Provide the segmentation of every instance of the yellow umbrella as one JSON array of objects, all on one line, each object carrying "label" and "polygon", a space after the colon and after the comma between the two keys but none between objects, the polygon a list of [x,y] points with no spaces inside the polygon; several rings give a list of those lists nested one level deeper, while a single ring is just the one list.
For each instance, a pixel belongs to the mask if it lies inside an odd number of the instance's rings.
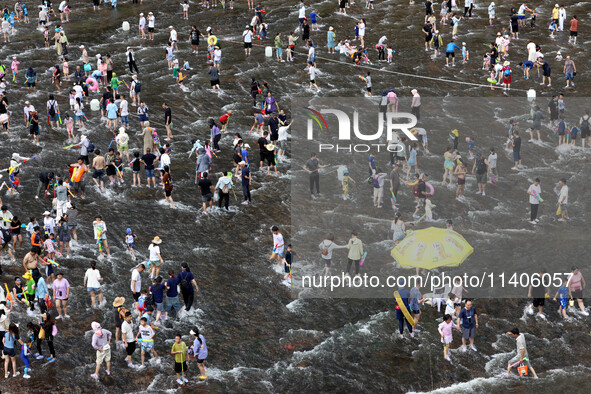
[{"label": "yellow umbrella", "polygon": [[439,267],[453,267],[458,266],[463,263],[466,258],[473,253],[473,247],[458,233],[451,230],[440,228],[431,227],[429,228],[415,231],[406,236],[391,252],[391,256],[395,259],[400,267],[405,268],[412,268],[433,269]]}]

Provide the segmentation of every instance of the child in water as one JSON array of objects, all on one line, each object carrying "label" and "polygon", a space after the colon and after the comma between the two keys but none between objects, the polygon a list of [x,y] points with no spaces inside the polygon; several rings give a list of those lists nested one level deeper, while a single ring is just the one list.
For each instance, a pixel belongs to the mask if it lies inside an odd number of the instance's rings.
[{"label": "child in water", "polygon": [[134,247],[134,244],[136,236],[133,232],[131,228],[127,228],[126,231],[125,241],[126,243],[127,252],[131,253],[132,257],[132,261],[136,259]]},{"label": "child in water", "polygon": [[64,120],[63,121],[66,127],[68,134],[68,143],[71,142],[75,142],[74,129],[74,120],[67,112],[64,116]]},{"label": "child in water", "polygon": [[289,279],[291,278],[291,274],[292,256],[292,246],[290,243],[287,247],[287,251],[283,259],[284,266],[285,276],[284,280],[289,283]]},{"label": "child in water", "polygon": [[431,198],[432,200],[432,195],[427,195],[427,198],[425,204],[425,217],[426,221],[431,221],[433,220],[432,213],[432,209],[436,207],[436,205],[432,204]]},{"label": "child in water", "polygon": [[351,182],[355,183],[355,181],[350,177],[348,169],[343,172],[342,184],[343,192],[343,199],[347,201],[349,194],[349,186]]}]

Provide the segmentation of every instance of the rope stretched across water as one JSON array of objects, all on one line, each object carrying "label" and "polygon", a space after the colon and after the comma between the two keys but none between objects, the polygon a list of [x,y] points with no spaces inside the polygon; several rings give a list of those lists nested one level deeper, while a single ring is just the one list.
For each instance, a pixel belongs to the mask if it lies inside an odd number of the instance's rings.
[{"label": "rope stretched across water", "polygon": [[[375,71],[388,73],[403,76],[416,78],[436,81],[439,82],[460,84],[465,85],[482,88],[486,88],[490,89],[491,85],[470,82],[451,80],[449,79],[432,77],[419,75],[390,70],[385,70],[381,68],[371,66],[345,62],[333,59],[315,56],[315,58],[335,63],[367,69]],[[241,42],[230,40],[222,40],[218,38],[219,41],[240,44],[244,44]],[[526,92],[529,90],[521,89],[511,89],[510,91]],[[492,89],[502,89],[502,86],[493,85]],[[265,45],[255,44],[253,42],[252,46],[262,47],[266,47]]]}]

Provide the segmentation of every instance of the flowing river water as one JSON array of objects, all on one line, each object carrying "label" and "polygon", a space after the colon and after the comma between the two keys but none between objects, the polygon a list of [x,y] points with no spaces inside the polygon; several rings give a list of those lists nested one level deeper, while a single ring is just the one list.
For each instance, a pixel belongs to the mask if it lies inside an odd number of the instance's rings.
[{"label": "flowing river water", "polygon": [[[336,15],[336,1],[317,2],[321,31],[311,33],[317,44],[319,95],[311,95],[300,42],[294,63],[277,63],[256,46],[251,57],[244,58],[240,33],[252,16],[243,0],[236,1],[235,10],[203,9],[192,1],[189,20],[183,21],[180,4],[168,1],[147,1],[140,5],[121,2],[116,10],[104,6],[94,13],[90,2],[73,2],[72,21],[64,26],[70,42],[70,70],[80,63],[78,45],[85,44],[91,59],[97,53],[114,55],[115,71],[129,82],[124,53],[127,46],[135,47],[144,99],[150,107],[152,124],[163,135],[161,102],[167,102],[174,114],[172,166],[176,211],[169,208],[160,189],[130,189],[131,170],[124,171],[125,185],[100,193],[87,182],[87,199],[78,201],[80,246],[74,248],[72,258],[61,260],[62,269],[73,287],[69,305],[72,320],[58,323],[60,334],[56,339],[57,363],[33,362],[32,380],[11,379],[1,384],[5,392],[160,392],[176,390],[169,351],[177,331],[189,342],[189,330],[197,324],[209,343],[208,381],[198,382],[194,363],[185,392],[398,392],[438,390],[442,392],[587,392],[591,389],[588,320],[580,315],[565,323],[550,305],[546,322],[526,315],[525,291],[484,297],[474,301],[482,319],[476,342],[478,353],[452,352],[453,365],[442,360],[436,309],[427,308],[422,319],[423,331],[412,340],[399,340],[392,296],[337,298],[325,292],[313,293],[297,284],[303,273],[320,273],[322,268],[316,247],[329,227],[337,234],[337,242],[343,244],[355,224],[370,252],[380,257],[364,266],[369,273],[400,273],[387,258],[392,245],[388,231],[394,212],[372,210],[369,189],[364,183],[367,156],[351,159],[352,176],[360,182],[354,188],[355,217],[333,204],[340,192],[335,172],[321,171],[323,197],[311,202],[302,197],[308,180],[300,165],[306,157],[291,155],[280,163],[278,176],[253,171],[253,204],[246,209],[231,197],[230,213],[201,214],[199,193],[194,182],[194,162],[186,159],[193,138],[208,139],[207,121],[232,108],[235,113],[221,142],[222,154],[214,163],[214,172],[231,170],[231,133],[242,132],[256,161],[256,136],[247,134],[253,120],[249,90],[251,78],[267,82],[282,108],[289,110],[295,98],[361,97],[365,88],[358,76],[368,70],[325,51],[326,30],[333,25],[339,38],[352,37],[355,21],[364,16],[368,26],[366,40],[371,48],[384,33],[396,51],[393,64],[376,63],[371,67],[375,94],[393,87],[408,111],[411,88],[418,88],[423,98],[423,110],[431,114],[430,154],[420,153],[421,167],[432,175],[437,192],[436,226],[443,227],[444,219],[453,218],[457,230],[475,247],[475,253],[455,273],[515,264],[528,273],[544,263],[564,268],[576,263],[588,275],[586,250],[589,203],[588,179],[589,161],[585,151],[557,149],[546,132],[546,143],[527,146],[526,170],[510,175],[511,157],[502,147],[509,117],[526,118],[530,109],[524,93],[538,81],[524,81],[517,63],[526,59],[525,40],[531,38],[542,47],[553,68],[553,88],[537,89],[541,108],[561,88],[560,63],[552,60],[557,49],[574,57],[579,72],[576,89],[566,96],[575,120],[586,104],[589,59],[580,53],[588,44],[583,27],[591,9],[590,3],[582,2],[567,6],[567,23],[574,11],[580,18],[578,47],[569,46],[566,31],[551,40],[545,29],[553,3],[547,0],[534,4],[539,14],[536,30],[526,28],[510,50],[515,83],[509,100],[500,91],[452,81],[486,84],[486,74],[480,69],[484,43],[490,41],[500,27],[488,28],[485,4],[477,4],[476,17],[461,23],[458,42],[466,41],[472,54],[469,65],[444,68],[442,56],[434,60],[423,51],[422,26],[425,6],[401,1],[376,1],[376,10],[369,11],[356,4],[346,16]],[[138,261],[147,260],[149,240],[159,234],[165,271],[187,261],[195,274],[200,290],[190,314],[166,322],[156,333],[156,348],[164,361],[139,372],[125,367],[123,350],[113,351],[113,374],[95,383],[90,324],[95,319],[114,332],[110,303],[119,295],[130,301],[129,280],[134,263],[125,252],[124,231],[129,226],[137,233]],[[17,36],[0,50],[2,61],[8,67],[14,54],[21,61],[20,81],[28,65],[38,70],[39,92],[30,96],[18,81],[6,90],[13,113],[10,135],[2,138],[0,154],[6,161],[12,152],[37,158],[22,167],[22,187],[17,195],[3,194],[3,202],[22,220],[50,209],[50,200],[33,200],[38,172],[48,168],[64,174],[77,152],[64,150],[66,131],[50,131],[43,123],[45,111],[41,110],[41,148],[31,144],[21,118],[25,99],[43,110],[48,93],[54,93],[49,68],[57,62],[54,48],[44,50],[41,31],[17,24]],[[479,149],[497,146],[502,181],[491,188],[484,202],[473,197],[475,181],[469,178],[467,204],[455,203],[453,189],[446,190],[440,181],[447,134],[455,127],[476,138]],[[529,212],[524,191],[535,176],[543,177],[548,201],[558,179],[567,176],[571,190],[572,221],[565,227],[554,222],[552,204],[540,217],[550,223],[533,229],[524,221]],[[98,251],[92,239],[91,223],[96,213],[101,213],[109,229],[112,260],[99,262],[108,307],[93,311],[81,278]],[[221,94],[210,92],[203,44],[198,58],[191,54],[187,38],[192,23],[204,33],[208,25],[222,41]],[[500,377],[515,345],[504,333],[516,326],[528,333],[528,349],[540,380]],[[277,225],[296,251],[293,288],[282,284],[279,272],[267,261],[272,245],[270,226]],[[186,93],[176,86],[164,58],[169,25],[174,25],[181,40],[178,57],[191,63]],[[270,38],[280,30],[284,37],[297,25],[297,10],[284,1],[265,1]],[[87,110],[89,137],[104,152],[112,137],[98,113]],[[155,13],[158,28],[155,41],[140,40],[137,35],[138,13]],[[16,251],[17,263],[10,263],[3,254],[4,282],[21,273],[22,250]],[[409,217],[414,206],[409,189],[400,198],[402,211]],[[510,4],[497,4],[497,22],[507,22]],[[19,310],[11,318],[22,325],[36,318]],[[302,142],[304,125],[293,123],[294,144]],[[345,268],[346,254],[339,254],[334,270],[339,273]],[[66,89],[56,98],[64,110],[67,106]],[[130,147],[140,149],[141,138],[132,136]],[[137,119],[132,116],[132,133],[140,131]],[[451,28],[440,27],[447,44]],[[130,32],[120,28],[123,21],[131,23]],[[386,155],[377,156],[385,166]]]}]

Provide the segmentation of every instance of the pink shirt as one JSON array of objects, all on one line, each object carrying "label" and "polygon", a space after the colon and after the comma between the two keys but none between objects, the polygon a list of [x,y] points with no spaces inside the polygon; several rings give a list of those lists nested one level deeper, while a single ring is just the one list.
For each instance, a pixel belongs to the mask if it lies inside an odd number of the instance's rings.
[{"label": "pink shirt", "polygon": [[444,337],[448,337],[452,336],[453,321],[452,319],[449,323],[443,322],[438,326],[438,330]]},{"label": "pink shirt", "polygon": [[570,280],[569,286],[571,291],[583,290],[582,289],[581,281],[582,279],[582,275],[580,271],[578,273],[573,275]]},{"label": "pink shirt", "polygon": [[67,290],[70,286],[68,281],[66,279],[62,279],[61,281],[56,279],[53,283],[53,287],[52,287],[55,292],[56,296],[56,299],[65,300],[68,298],[67,295]]}]

